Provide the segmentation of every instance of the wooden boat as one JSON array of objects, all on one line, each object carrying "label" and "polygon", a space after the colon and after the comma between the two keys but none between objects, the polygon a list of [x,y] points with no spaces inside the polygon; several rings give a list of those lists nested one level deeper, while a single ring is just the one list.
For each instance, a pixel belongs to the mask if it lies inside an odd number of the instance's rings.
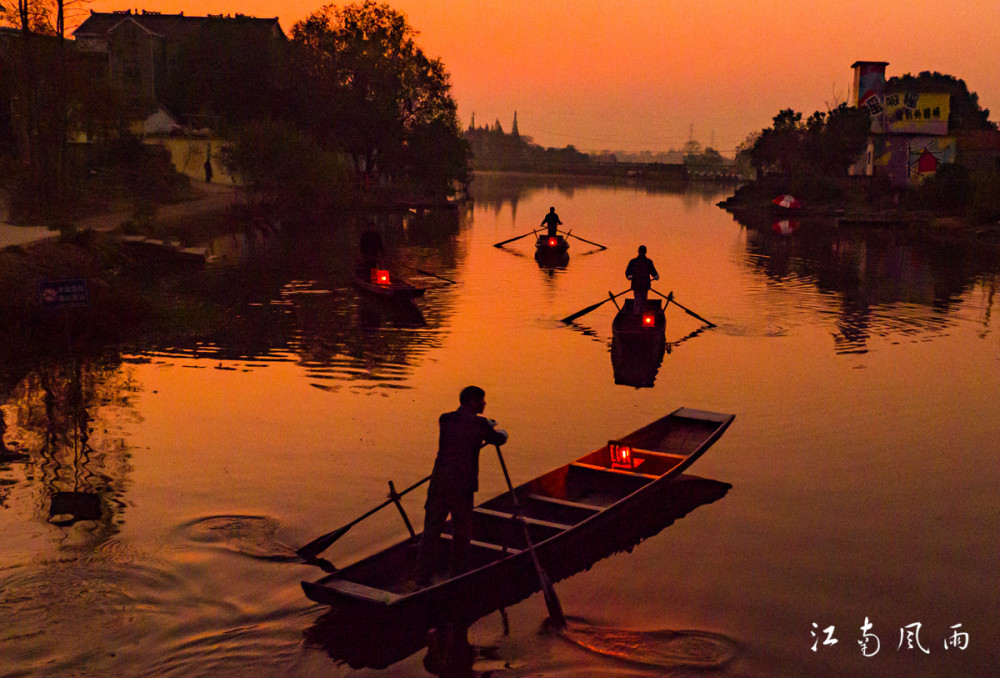
[{"label": "wooden boat", "polygon": [[536,258],[548,260],[558,260],[564,257],[568,257],[568,250],[569,244],[565,237],[561,235],[552,236],[544,235],[538,235],[535,246],[536,247],[535,254]]},{"label": "wooden boat", "polygon": [[[734,419],[734,415],[681,408],[574,461],[515,488],[538,558],[554,581],[572,574],[590,562],[588,553],[623,520],[636,519],[651,508],[646,505],[718,440]],[[317,602],[361,612],[367,620],[392,619],[401,615],[414,623],[432,625],[459,618],[470,622],[501,607],[512,605],[540,589],[522,529],[515,523],[514,502],[508,491],[478,505],[475,510],[470,570],[457,576],[444,575],[448,560],[448,535],[444,534],[443,547],[435,556],[438,574],[429,586],[420,587],[412,580],[419,546],[419,533],[314,582],[301,583],[307,596]]]},{"label": "wooden boat", "polygon": [[381,297],[395,299],[411,299],[422,296],[425,292],[425,288],[418,287],[386,270],[371,269],[367,265],[358,263],[351,269],[352,281],[358,288]]},{"label": "wooden boat", "polygon": [[[611,557],[622,557],[621,567],[629,567],[628,556],[639,545],[701,508],[724,498],[732,486],[728,483],[683,473],[669,482],[659,483],[639,501],[629,504],[631,510],[619,512],[613,522],[600,530],[600,538],[588,539],[585,548],[576,549],[560,559],[560,577],[565,578],[590,569],[600,560]],[[398,614],[387,613],[375,615],[363,607],[353,609],[346,605],[334,605],[327,608],[303,634],[308,647],[321,649],[336,661],[357,670],[364,668],[384,669],[427,647],[427,631],[435,625],[435,620],[414,618],[405,612]],[[571,561],[572,571],[567,570]]]}]

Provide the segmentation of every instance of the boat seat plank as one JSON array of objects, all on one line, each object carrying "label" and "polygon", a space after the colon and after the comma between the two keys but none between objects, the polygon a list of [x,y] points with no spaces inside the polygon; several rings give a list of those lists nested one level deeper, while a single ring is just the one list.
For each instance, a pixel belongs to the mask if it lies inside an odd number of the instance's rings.
[{"label": "boat seat plank", "polygon": [[633,448],[633,455],[637,455],[661,458],[666,459],[674,459],[680,461],[687,459],[687,455],[675,454],[640,448]]},{"label": "boat seat plank", "polygon": [[[650,480],[657,480],[659,476],[621,469],[616,469],[593,465],[580,462],[572,462],[569,466],[572,468],[583,468],[594,471],[620,476],[629,476],[643,478]],[[675,456],[673,455],[663,455],[666,456]]]},{"label": "boat seat plank", "polygon": [[[523,549],[513,547],[509,546],[505,546],[489,542],[474,539],[470,541],[471,546],[481,548],[487,550],[500,552],[510,554],[515,554],[520,553]],[[449,533],[442,533],[441,538],[446,540],[450,540],[454,537]]]},{"label": "boat seat plank", "polygon": [[[528,524],[551,528],[557,530],[564,531],[574,526],[522,515],[522,519]],[[508,520],[515,518],[512,513],[478,507],[473,510],[478,514]]]},{"label": "boat seat plank", "polygon": [[324,586],[355,599],[361,599],[382,604],[391,604],[398,600],[401,596],[393,592],[364,585],[356,582],[343,579],[333,578],[329,578],[322,582]]},{"label": "boat seat plank", "polygon": [[567,500],[557,498],[545,495],[531,493],[527,495],[528,499],[560,506],[564,506],[578,509],[587,510],[596,513],[602,511],[605,507],[596,505]]}]

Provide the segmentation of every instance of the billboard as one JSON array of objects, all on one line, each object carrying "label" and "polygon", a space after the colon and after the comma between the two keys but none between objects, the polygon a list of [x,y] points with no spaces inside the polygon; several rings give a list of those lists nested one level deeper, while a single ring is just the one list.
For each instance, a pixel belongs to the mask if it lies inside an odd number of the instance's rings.
[{"label": "billboard", "polygon": [[948,121],[950,110],[950,93],[933,93],[899,92],[900,93],[885,93],[885,121],[887,133],[933,135],[944,135],[948,133]]}]

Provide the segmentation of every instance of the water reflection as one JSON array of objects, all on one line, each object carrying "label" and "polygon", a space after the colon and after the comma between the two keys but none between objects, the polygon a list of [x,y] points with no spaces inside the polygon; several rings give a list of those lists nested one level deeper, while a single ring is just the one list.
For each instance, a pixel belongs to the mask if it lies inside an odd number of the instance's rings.
[{"label": "water reflection", "polygon": [[[722,499],[732,486],[728,483],[682,474],[674,482],[668,483],[650,495],[640,510],[632,511],[609,524],[604,533],[573,554],[567,554],[560,571],[549,572],[557,581],[587,570],[600,560],[624,552],[631,553],[636,546],[657,534],[696,509]],[[353,668],[384,668],[409,656],[423,648],[427,640],[428,625],[397,615],[374,618],[345,606],[332,608],[317,620],[305,633],[307,644],[325,650],[330,657]],[[533,584],[537,591],[537,580]]]},{"label": "water reflection", "polygon": [[925,337],[941,336],[955,321],[951,312],[958,299],[979,281],[994,276],[1000,262],[1000,251],[996,246],[965,237],[907,229],[879,228],[838,228],[834,220],[801,219],[794,229],[773,227],[770,217],[757,218],[742,216],[736,219],[746,230],[746,250],[744,264],[770,281],[784,286],[807,285],[836,300],[834,346],[836,353],[864,353],[868,351],[870,338],[897,334]]},{"label": "water reflection", "polygon": [[129,481],[130,465],[123,438],[116,431],[115,421],[128,409],[137,388],[117,361],[72,360],[64,365],[47,362],[28,372],[6,395],[5,405],[0,411],[4,422],[0,432],[6,434],[7,461],[23,464],[24,476],[37,482],[36,511],[40,519],[64,527],[86,522],[84,532],[75,533],[98,544],[117,532],[125,489]]},{"label": "water reflection", "polygon": [[[220,315],[203,333],[188,333],[173,343],[147,347],[145,353],[153,357],[215,362],[220,369],[254,369],[272,362],[296,362],[303,366],[315,387],[333,391],[345,382],[381,388],[400,388],[420,356],[438,345],[454,301],[455,287],[443,279],[454,273],[462,257],[457,236],[468,216],[456,209],[419,213],[380,214],[333,223],[316,223],[290,230],[254,228],[245,233],[215,239],[210,247],[214,261],[192,285],[200,287],[201,295],[213,300]],[[374,298],[350,286],[350,267],[355,259],[360,233],[369,228],[377,230],[386,246],[390,269],[404,270],[429,292],[418,302],[399,302]]]}]

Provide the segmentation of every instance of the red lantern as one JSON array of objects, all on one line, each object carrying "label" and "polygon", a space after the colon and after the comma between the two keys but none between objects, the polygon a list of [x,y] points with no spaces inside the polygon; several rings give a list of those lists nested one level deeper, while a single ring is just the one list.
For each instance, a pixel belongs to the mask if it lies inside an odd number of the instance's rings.
[{"label": "red lantern", "polygon": [[634,468],[632,454],[632,450],[630,446],[618,442],[610,441],[609,447],[612,468],[631,470]]},{"label": "red lantern", "polygon": [[381,285],[388,285],[390,281],[389,272],[386,270],[376,269],[372,269],[371,272],[372,282]]},{"label": "red lantern", "polygon": [[643,314],[642,323],[643,327],[655,327],[655,317],[653,313],[647,313],[649,312]]},{"label": "red lantern", "polygon": [[557,243],[557,238],[555,237],[551,237],[548,239],[548,243],[549,247],[556,247]]}]

